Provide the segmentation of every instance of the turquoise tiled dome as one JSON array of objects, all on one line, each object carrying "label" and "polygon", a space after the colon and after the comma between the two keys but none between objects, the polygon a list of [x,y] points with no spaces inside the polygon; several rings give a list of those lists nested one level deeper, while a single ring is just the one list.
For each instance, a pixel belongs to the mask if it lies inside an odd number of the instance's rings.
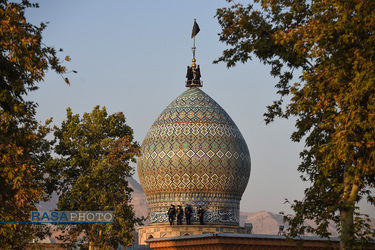
[{"label": "turquoise tiled dome", "polygon": [[204,206],[206,211],[206,221],[212,224],[238,224],[239,202],[248,182],[250,174],[250,155],[245,141],[238,128],[223,108],[199,88],[194,87],[187,90],[175,99],[159,116],[151,127],[144,140],[141,147],[142,156],[138,159],[138,167],[139,179],[148,199],[151,223],[159,223],[168,221],[165,214],[170,204],[181,205]]}]

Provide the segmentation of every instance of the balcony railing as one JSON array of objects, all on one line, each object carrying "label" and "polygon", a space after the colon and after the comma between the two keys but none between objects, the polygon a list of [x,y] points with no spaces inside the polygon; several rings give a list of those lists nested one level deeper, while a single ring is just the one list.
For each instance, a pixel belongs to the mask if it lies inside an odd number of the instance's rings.
[{"label": "balcony railing", "polygon": [[203,85],[203,81],[199,80],[189,80],[185,81],[186,85],[186,87],[202,87]]}]

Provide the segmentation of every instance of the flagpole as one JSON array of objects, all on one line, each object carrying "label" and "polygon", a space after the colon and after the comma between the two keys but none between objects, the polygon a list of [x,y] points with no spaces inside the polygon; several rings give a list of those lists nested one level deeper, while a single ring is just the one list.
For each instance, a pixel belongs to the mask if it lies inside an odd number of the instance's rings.
[{"label": "flagpole", "polygon": [[195,43],[195,37],[194,35],[193,46],[193,58],[195,58],[195,48],[196,50]]},{"label": "flagpole", "polygon": [[[195,49],[196,51],[195,42],[195,36],[194,34],[193,41],[193,45],[192,49],[193,51],[193,59],[195,62],[194,58],[195,60]],[[194,19],[194,25],[196,23],[196,19]],[[193,28],[194,30],[194,27]]]},{"label": "flagpole", "polygon": [[[196,49],[195,44],[195,36],[194,34],[193,41],[193,45],[192,49],[193,53],[192,66],[194,76],[195,74],[195,70],[196,66],[195,61],[196,63],[195,54]],[[196,23],[196,19],[194,19],[194,24]],[[194,27],[193,28],[194,30]]]}]

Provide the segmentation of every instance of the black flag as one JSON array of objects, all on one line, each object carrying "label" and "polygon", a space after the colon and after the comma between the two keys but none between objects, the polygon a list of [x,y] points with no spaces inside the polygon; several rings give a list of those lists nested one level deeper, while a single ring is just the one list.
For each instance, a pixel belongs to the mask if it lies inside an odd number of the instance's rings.
[{"label": "black flag", "polygon": [[193,26],[191,38],[195,37],[198,33],[199,33],[200,29],[198,25],[194,19],[194,26]]}]

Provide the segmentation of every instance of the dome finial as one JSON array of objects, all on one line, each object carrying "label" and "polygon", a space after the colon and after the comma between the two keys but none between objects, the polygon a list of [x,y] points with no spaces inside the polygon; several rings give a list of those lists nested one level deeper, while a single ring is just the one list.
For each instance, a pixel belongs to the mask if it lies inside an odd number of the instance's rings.
[{"label": "dome finial", "polygon": [[196,19],[194,19],[194,24],[193,26],[191,38],[194,38],[193,43],[192,51],[193,53],[192,66],[190,67],[188,66],[186,78],[187,78],[186,85],[186,87],[202,87],[202,83],[203,83],[200,79],[201,76],[200,71],[199,64],[197,67],[196,63],[195,54],[196,49],[195,44],[195,36],[199,33],[200,29],[196,21]]}]

